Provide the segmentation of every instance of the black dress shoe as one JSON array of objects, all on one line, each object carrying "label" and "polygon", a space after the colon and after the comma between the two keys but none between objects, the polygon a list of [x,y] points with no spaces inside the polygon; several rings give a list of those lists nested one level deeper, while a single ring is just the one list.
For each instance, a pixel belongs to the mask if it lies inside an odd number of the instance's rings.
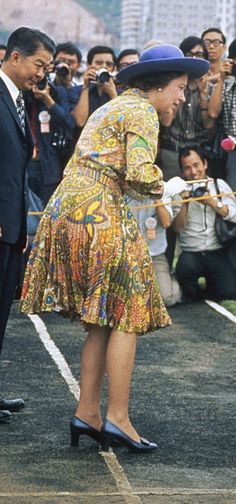
[{"label": "black dress shoe", "polygon": [[141,437],[139,442],[134,440],[118,427],[111,422],[107,418],[102,426],[101,435],[101,441],[102,451],[109,451],[109,448],[112,444],[112,442],[117,441],[121,444],[126,446],[130,451],[137,453],[146,453],[154,450],[158,448],[157,444],[151,442]]},{"label": "black dress shoe", "polygon": [[70,423],[71,439],[71,446],[75,447],[79,445],[79,439],[81,435],[86,435],[94,439],[95,441],[100,442],[100,431],[92,427],[75,416],[71,421]]},{"label": "black dress shoe", "polygon": [[10,412],[16,412],[24,408],[25,407],[25,403],[23,399],[20,398],[16,399],[8,399],[1,397],[0,398],[0,411],[4,410],[8,410]]},{"label": "black dress shoe", "polygon": [[12,416],[10,412],[6,410],[1,410],[0,413],[0,423],[9,423],[11,419]]}]

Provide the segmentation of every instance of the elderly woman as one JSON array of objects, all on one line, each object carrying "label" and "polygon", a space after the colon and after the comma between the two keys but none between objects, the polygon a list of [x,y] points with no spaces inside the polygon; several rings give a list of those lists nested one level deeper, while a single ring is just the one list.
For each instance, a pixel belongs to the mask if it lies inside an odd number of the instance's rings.
[{"label": "elderly woman", "polygon": [[[134,218],[124,199],[124,194],[131,189],[142,195],[157,198],[162,196],[162,173],[154,163],[159,129],[158,112],[176,108],[183,102],[188,73],[198,77],[208,70],[208,62],[185,57],[178,48],[168,45],[159,45],[143,52],[138,63],[131,65],[119,73],[119,80],[130,85],[130,89],[100,108],[90,117],[78,143],[75,154],[67,167],[64,179],[52,197],[41,220],[29,261],[24,283],[21,308],[24,313],[32,313],[55,310],[67,315],[76,316],[85,324],[88,334],[83,348],[81,360],[81,394],[76,413],[70,424],[72,445],[78,445],[80,434],[86,434],[101,443],[104,450],[108,449],[111,442],[117,440],[135,452],[147,452],[157,448],[156,444],[142,439],[130,422],[128,408],[129,391],[134,362],[137,336],[170,324],[170,319],[160,296],[147,246]],[[105,368],[108,376],[108,402],[107,417],[103,424],[100,409],[101,388]]]}]

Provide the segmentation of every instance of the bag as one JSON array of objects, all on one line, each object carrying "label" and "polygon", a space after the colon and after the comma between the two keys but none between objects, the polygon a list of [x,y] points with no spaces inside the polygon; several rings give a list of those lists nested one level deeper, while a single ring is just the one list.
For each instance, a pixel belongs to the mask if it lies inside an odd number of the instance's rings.
[{"label": "bag", "polygon": [[219,241],[222,245],[224,245],[228,242],[236,238],[236,224],[226,220],[222,219],[222,217],[218,214],[216,214],[215,223],[215,231]]},{"label": "bag", "polygon": [[[216,213],[215,218],[215,230],[217,237],[219,241],[222,245],[225,245],[232,240],[236,238],[236,223],[231,222],[223,219],[220,215]],[[220,194],[220,192],[217,180],[214,181],[217,193],[218,194]],[[221,198],[218,199],[221,200]]]}]

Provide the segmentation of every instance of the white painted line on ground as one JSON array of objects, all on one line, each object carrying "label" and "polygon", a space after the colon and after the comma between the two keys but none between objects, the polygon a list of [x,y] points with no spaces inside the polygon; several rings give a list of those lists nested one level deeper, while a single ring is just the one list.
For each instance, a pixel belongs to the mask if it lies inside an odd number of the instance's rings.
[{"label": "white painted line on ground", "polygon": [[218,312],[222,315],[229,319],[231,321],[235,323],[236,323],[236,317],[229,311],[222,306],[215,302],[209,300],[205,300],[205,303],[209,305],[212,308]]},{"label": "white painted line on ground", "polygon": [[109,452],[101,452],[100,453],[103,457],[113,477],[116,482],[117,487],[120,491],[120,493],[124,499],[127,504],[137,504],[141,503],[138,493],[134,492],[128,480],[122,467],[119,463],[116,456],[113,451]]},{"label": "white painted line on ground", "polygon": [[[183,488],[179,487],[167,488],[152,488],[145,490],[141,489],[133,492],[133,496],[150,496],[154,495],[159,496],[190,496],[192,497],[197,496],[215,496],[228,497],[236,495],[236,490],[232,489],[215,489],[197,488],[199,489],[191,488]],[[20,498],[25,497],[41,497],[45,498],[52,497],[94,497],[123,496],[130,496],[129,492],[126,494],[122,492],[92,492],[74,491],[68,492],[64,491],[58,492],[49,491],[47,492],[0,492],[0,497],[16,497]]]},{"label": "white painted line on ground", "polygon": [[53,360],[57,366],[62,376],[68,385],[71,392],[77,400],[79,400],[80,394],[80,388],[69,367],[64,357],[60,351],[51,338],[47,330],[46,326],[42,320],[38,315],[28,315],[34,326],[43,344]]},{"label": "white painted line on ground", "polygon": [[[74,377],[64,357],[51,338],[46,326],[42,319],[37,315],[29,315],[28,316],[33,324],[43,344],[58,368],[61,374],[75,398],[79,401],[80,393],[80,388],[78,383]],[[113,452],[108,453],[100,452],[104,459],[116,483],[118,489],[123,496],[127,504],[139,504],[141,501],[138,496],[134,494],[133,490],[122,468]]]}]

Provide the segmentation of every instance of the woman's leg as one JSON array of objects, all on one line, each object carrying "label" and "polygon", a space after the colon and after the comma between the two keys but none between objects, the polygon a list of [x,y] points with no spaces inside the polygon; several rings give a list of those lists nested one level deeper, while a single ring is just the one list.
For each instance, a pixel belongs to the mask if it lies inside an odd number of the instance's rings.
[{"label": "woman's leg", "polygon": [[81,359],[81,372],[80,383],[81,393],[77,409],[75,415],[96,429],[100,430],[102,424],[102,420],[100,408],[100,403],[102,383],[105,369],[106,357],[106,352],[108,340],[111,330],[107,328],[102,328],[98,326],[93,326],[90,330],[82,350]]},{"label": "woman's leg", "polygon": [[136,441],[140,441],[140,436],[139,436],[130,422],[128,408],[130,387],[135,356],[136,348],[136,334],[127,333],[119,331],[113,330],[110,336],[107,348],[106,364],[106,368],[108,376],[108,403],[107,418]]}]

